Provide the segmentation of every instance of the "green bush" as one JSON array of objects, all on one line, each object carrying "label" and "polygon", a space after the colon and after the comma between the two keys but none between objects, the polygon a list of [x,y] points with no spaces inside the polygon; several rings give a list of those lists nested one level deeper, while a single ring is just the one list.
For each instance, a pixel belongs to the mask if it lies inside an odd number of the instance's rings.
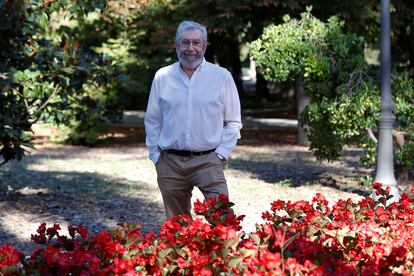
[{"label": "green bush", "polygon": [[[79,125],[85,122],[90,125],[102,122],[101,117],[111,113],[102,98],[107,98],[104,90],[98,90],[102,93],[99,97],[95,96],[96,88],[111,81],[112,77],[117,73],[111,62],[102,56],[84,47],[72,37],[72,24],[76,24],[76,18],[84,16],[89,12],[84,3],[80,5],[70,2],[7,1],[0,4],[0,15],[2,19],[2,24],[0,28],[0,130],[0,155],[3,159],[3,163],[15,158],[21,159],[27,147],[31,147],[31,126],[41,119],[60,125],[71,126],[72,122],[77,121]],[[94,1],[89,8],[95,8],[99,1]],[[81,127],[88,132],[88,125]]]},{"label": "green bush", "polygon": [[[258,66],[264,67],[264,74],[267,79],[279,82],[302,79],[305,90],[310,99],[310,103],[302,114],[302,121],[307,131],[311,149],[318,159],[334,160],[340,157],[344,146],[348,144],[357,144],[367,149],[361,160],[366,166],[375,163],[376,147],[375,135],[380,113],[380,98],[378,72],[379,68],[368,64],[364,58],[364,42],[362,38],[352,34],[345,34],[342,30],[344,22],[339,21],[337,17],[332,17],[325,23],[311,15],[311,7],[298,20],[285,16],[285,23],[278,25],[271,25],[265,28],[261,37],[251,44],[252,55]],[[414,160],[412,134],[413,130],[414,102],[414,83],[405,72],[394,72],[392,80],[392,90],[395,103],[396,129],[408,138],[405,143],[398,151],[396,155],[406,168],[411,168]]]}]

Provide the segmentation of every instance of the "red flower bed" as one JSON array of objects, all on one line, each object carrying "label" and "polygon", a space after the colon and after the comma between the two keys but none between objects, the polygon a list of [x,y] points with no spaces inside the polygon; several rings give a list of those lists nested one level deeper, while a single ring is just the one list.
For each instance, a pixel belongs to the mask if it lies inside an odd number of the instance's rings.
[{"label": "red flower bed", "polygon": [[233,204],[224,197],[195,203],[195,213],[205,218],[192,218],[188,216],[178,216],[164,223],[160,230],[160,234],[141,234],[139,225],[120,224],[119,229],[109,232],[105,230],[95,236],[88,235],[87,229],[82,226],[75,227],[69,226],[69,237],[59,234],[60,226],[55,224],[49,228],[43,223],[32,238],[39,246],[28,258],[8,244],[0,248],[0,274],[13,275],[214,275],[224,272],[234,275],[414,275],[413,259],[414,255],[414,199],[404,194],[399,201],[388,205],[383,205],[390,197],[388,192],[375,182],[379,202],[368,198],[356,203],[349,199],[341,200],[331,207],[321,194],[316,194],[312,201],[274,201],[270,210],[263,213],[265,223],[257,226],[256,232],[247,234],[241,231],[240,222],[243,217],[236,217],[230,209]]}]

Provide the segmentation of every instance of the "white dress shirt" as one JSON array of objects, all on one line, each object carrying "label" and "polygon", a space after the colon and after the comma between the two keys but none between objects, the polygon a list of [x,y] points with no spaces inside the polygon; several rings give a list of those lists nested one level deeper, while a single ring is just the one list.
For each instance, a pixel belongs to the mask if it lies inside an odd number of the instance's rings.
[{"label": "white dress shirt", "polygon": [[161,150],[174,149],[179,150],[204,151],[216,148],[215,152],[227,159],[240,137],[241,122],[240,103],[236,86],[230,72],[223,68],[208,62],[204,59],[190,79],[181,68],[178,62],[160,69],[155,75],[152,85],[145,117],[146,144],[149,150],[149,156],[154,164],[158,161]]}]

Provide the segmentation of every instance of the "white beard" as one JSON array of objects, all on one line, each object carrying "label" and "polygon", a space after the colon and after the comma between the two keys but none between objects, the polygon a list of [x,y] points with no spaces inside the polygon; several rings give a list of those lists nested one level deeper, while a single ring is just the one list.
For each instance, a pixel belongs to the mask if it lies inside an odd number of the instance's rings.
[{"label": "white beard", "polygon": [[180,64],[181,64],[185,67],[192,69],[194,69],[196,68],[202,63],[204,55],[204,52],[200,52],[196,57],[192,57],[191,60],[185,56],[185,54],[181,52],[177,51],[177,56]]}]

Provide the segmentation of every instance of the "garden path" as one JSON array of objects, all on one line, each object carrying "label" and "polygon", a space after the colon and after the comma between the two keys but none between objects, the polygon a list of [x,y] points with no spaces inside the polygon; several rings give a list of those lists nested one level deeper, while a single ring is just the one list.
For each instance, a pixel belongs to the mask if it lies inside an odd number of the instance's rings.
[{"label": "garden path", "polygon": [[[43,222],[60,224],[64,230],[69,224],[82,224],[88,227],[92,233],[116,227],[117,222],[143,223],[143,232],[158,231],[164,217],[161,198],[157,187],[154,167],[147,157],[147,152],[144,145],[144,130],[138,127],[112,126],[102,138],[103,144],[95,148],[50,144],[47,139],[49,130],[40,127],[35,129],[38,138],[36,146],[37,150],[32,152],[21,162],[11,162],[0,168],[0,246],[6,242],[10,242],[22,250],[29,250],[34,247],[30,242],[30,235],[35,233],[39,224]],[[291,129],[245,129],[242,133],[243,138],[231,157],[226,167],[225,173],[229,186],[230,198],[235,204],[234,213],[247,215],[242,225],[245,232],[253,231],[256,223],[261,222],[261,213],[269,209],[271,202],[277,199],[290,200],[310,200],[316,192],[323,193],[331,203],[349,197],[357,200],[369,194],[369,188],[357,186],[361,177],[367,176],[371,171],[358,167],[357,162],[358,148],[347,148],[343,160],[330,163],[318,162],[307,148],[294,145],[295,131]],[[202,199],[201,193],[195,190],[194,199]]]}]

